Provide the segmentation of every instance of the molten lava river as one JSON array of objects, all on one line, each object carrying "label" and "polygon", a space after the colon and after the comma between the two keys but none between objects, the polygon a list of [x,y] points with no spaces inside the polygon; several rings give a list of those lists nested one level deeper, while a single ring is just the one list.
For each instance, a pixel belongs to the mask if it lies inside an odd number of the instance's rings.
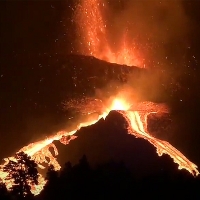
[{"label": "molten lava river", "polygon": [[[51,153],[49,150],[50,146],[54,148],[55,155],[59,155],[57,149],[52,142],[56,140],[60,140],[64,144],[68,144],[69,140],[77,138],[73,135],[82,127],[89,126],[98,122],[101,118],[105,118],[111,110],[117,110],[126,120],[128,124],[128,133],[129,133],[138,138],[142,138],[148,141],[153,145],[154,145],[156,149],[159,156],[160,156],[164,153],[169,155],[174,161],[174,162],[178,164],[178,169],[185,169],[195,176],[199,174],[198,170],[196,165],[190,161],[179,151],[175,148],[169,143],[156,138],[150,135],[146,130],[147,124],[146,125],[147,118],[150,113],[161,112],[166,112],[166,108],[162,106],[157,105],[148,102],[144,103],[146,108],[146,112],[142,111],[133,111],[129,108],[131,108],[131,104],[122,99],[115,98],[110,106],[96,119],[91,120],[85,123],[79,124],[75,130],[69,132],[61,131],[52,136],[48,138],[28,145],[19,150],[24,152],[30,156],[36,161],[40,168],[44,168],[41,163],[46,163],[54,165],[55,169],[58,170],[61,168],[55,157]],[[39,180],[39,184],[33,187],[32,191],[35,195],[39,194],[46,182],[45,182],[44,178],[40,175]],[[12,180],[6,180],[8,173],[1,171],[0,174],[0,178],[3,179],[9,189],[12,185]],[[12,157],[5,159],[5,165],[9,159],[15,159]],[[47,158],[49,158],[49,162],[48,163]]]},{"label": "molten lava river", "polygon": [[[143,138],[152,144],[156,149],[159,156],[163,154],[168,154],[178,166],[179,169],[185,169],[196,177],[199,173],[196,165],[190,161],[179,151],[168,142],[156,138],[149,134],[147,130],[147,118],[150,113],[167,112],[167,108],[165,106],[156,104],[149,102],[142,102],[142,110],[140,106],[134,106],[134,110],[130,100],[124,96],[122,97],[117,96],[112,99],[110,104],[106,106],[102,113],[96,118],[83,123],[80,123],[77,128],[69,132],[61,131],[50,137],[43,140],[32,143],[20,149],[19,152],[23,151],[34,159],[40,168],[44,168],[43,164],[45,163],[54,165],[55,169],[58,170],[61,168],[56,159],[48,149],[52,146],[56,155],[58,155],[58,151],[56,147],[53,143],[53,141],[58,140],[65,145],[78,136],[73,135],[82,127],[86,127],[96,123],[101,119],[106,117],[111,110],[116,110],[125,118],[128,124],[128,133],[138,138]],[[106,23],[104,23],[104,19],[101,13],[101,9],[107,7],[103,0],[81,0],[79,4],[77,5],[74,17],[78,27],[78,32],[81,39],[81,54],[88,55],[113,63],[124,64],[131,66],[136,65],[140,65],[139,59],[138,53],[135,51],[134,44],[128,41],[128,29],[126,29],[124,35],[122,36],[121,47],[117,49],[111,48],[111,45],[107,39]],[[41,174],[39,177],[39,184],[32,187],[32,192],[36,195],[40,193],[46,182]],[[8,189],[12,186],[14,180],[7,180],[6,178],[8,174],[0,170],[0,177],[6,185]],[[7,163],[9,159],[14,159],[14,157],[5,158],[5,163],[1,165],[1,169]]]}]

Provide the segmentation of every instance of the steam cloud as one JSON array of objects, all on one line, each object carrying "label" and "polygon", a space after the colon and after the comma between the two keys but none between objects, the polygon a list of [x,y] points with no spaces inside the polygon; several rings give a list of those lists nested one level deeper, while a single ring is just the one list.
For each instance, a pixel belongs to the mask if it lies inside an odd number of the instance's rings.
[{"label": "steam cloud", "polygon": [[[181,0],[172,1],[160,0],[120,0],[118,1],[111,0],[105,1],[106,5],[102,10],[107,26],[107,37],[111,47],[114,52],[118,50],[120,47],[123,37],[127,37],[124,40],[134,46],[135,53],[139,52],[137,56],[142,60],[142,64],[151,68],[155,68],[158,70],[150,73],[150,77],[147,82],[146,76],[142,77],[138,88],[140,99],[145,99],[146,92],[146,82],[151,85],[149,88],[155,88],[151,92],[149,100],[156,100],[162,98],[163,94],[159,85],[163,84],[165,88],[171,86],[170,91],[172,93],[177,90],[179,86],[177,83],[177,76],[180,76],[183,70],[183,66],[186,58],[184,57],[185,51],[188,46],[189,39],[188,34],[190,30],[189,25],[190,20],[186,14],[183,1]],[[129,84],[131,85],[134,80],[130,79]],[[166,98],[167,94],[164,98]]]}]

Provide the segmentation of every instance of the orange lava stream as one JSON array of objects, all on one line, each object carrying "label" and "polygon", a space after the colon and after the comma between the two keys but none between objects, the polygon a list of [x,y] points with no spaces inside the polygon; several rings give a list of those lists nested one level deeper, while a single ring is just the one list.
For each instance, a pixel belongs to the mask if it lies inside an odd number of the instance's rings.
[{"label": "orange lava stream", "polygon": [[128,123],[128,129],[129,133],[133,135],[138,138],[142,138],[146,140],[152,144],[156,149],[159,156],[161,156],[164,154],[168,154],[174,161],[174,162],[178,164],[178,169],[185,169],[195,176],[197,176],[199,173],[198,169],[197,171],[197,166],[186,158],[183,154],[170,144],[169,142],[158,139],[152,136],[148,133],[145,131],[143,123],[141,120],[139,113],[140,112],[134,111],[125,111],[127,112],[120,111],[120,112],[126,120]]},{"label": "orange lava stream", "polygon": [[[80,128],[89,126],[90,125],[95,124],[99,119],[104,118],[106,117],[108,113],[104,113],[101,115],[99,115],[97,119],[90,120],[90,121],[82,123],[79,124],[75,130],[69,132],[65,131],[60,131],[58,132],[54,135],[48,138],[34,143],[30,143],[30,144],[20,149],[18,152],[22,151],[30,156],[31,156],[31,158],[35,160],[35,161],[41,169],[42,169],[46,168],[40,164],[45,163],[49,165],[53,165],[55,168],[55,170],[60,170],[61,166],[60,165],[50,151],[49,148],[52,146],[56,157],[58,155],[58,151],[56,147],[53,143],[53,141],[57,140],[61,140],[59,141],[64,144],[68,144],[70,140],[72,140],[76,138],[76,136],[73,136]],[[15,160],[15,158],[13,157],[8,157],[10,158],[5,158],[5,163],[2,165],[0,165],[0,180],[1,180],[5,183],[7,188],[10,189],[14,183],[13,180],[7,180],[8,173],[3,171],[2,169],[5,164],[10,160]],[[41,191],[46,183],[44,179],[41,174],[40,174],[38,182],[40,184],[32,186],[31,190],[34,195],[38,195]],[[63,137],[69,137],[71,138],[67,139],[63,139]],[[48,157],[49,161],[47,159]]]},{"label": "orange lava stream", "polygon": [[[103,9],[107,7],[103,0],[81,0],[80,4],[77,5],[75,16],[75,20],[77,24],[79,36],[80,40],[81,38],[81,42],[80,49],[82,50],[81,54],[90,55],[102,60],[112,63],[124,64],[130,66],[141,66],[141,63],[139,59],[135,54],[138,53],[133,42],[128,41],[128,28],[125,29],[120,41],[117,41],[113,43],[109,42],[108,37],[108,31],[107,26],[101,12],[101,8]],[[119,44],[119,47],[116,47],[115,43]]]},{"label": "orange lava stream", "polygon": [[[197,176],[199,173],[195,164],[191,162],[179,151],[175,148],[169,143],[165,141],[160,140],[152,136],[146,132],[145,127],[146,116],[142,122],[140,115],[138,111],[133,111],[129,110],[131,105],[123,100],[115,98],[113,101],[111,106],[101,115],[97,118],[84,123],[80,123],[75,130],[69,132],[61,131],[52,136],[48,138],[28,145],[18,151],[23,151],[33,158],[39,166],[39,167],[43,168],[45,167],[40,164],[45,163],[54,165],[55,169],[58,170],[60,169],[60,166],[56,159],[49,150],[50,147],[53,147],[55,155],[59,155],[57,149],[52,142],[59,139],[63,143],[68,144],[68,141],[63,142],[63,137],[67,137],[71,136],[71,140],[76,138],[76,136],[72,136],[82,127],[86,127],[96,123],[102,118],[104,118],[108,115],[111,110],[118,110],[126,120],[129,126],[128,129],[129,133],[135,136],[135,137],[142,138],[148,141],[156,147],[158,155],[160,156],[164,153],[169,155],[174,161],[174,162],[178,164],[178,169],[185,169],[195,176]],[[32,193],[36,195],[40,193],[44,186],[46,182],[40,174],[39,180],[39,184],[32,187]],[[0,177],[5,183],[8,189],[12,186],[13,182],[12,180],[6,180],[7,173],[0,171]],[[5,159],[6,161],[4,165],[8,162],[8,159],[15,159],[12,157]],[[149,111],[145,116],[153,112]],[[155,106],[151,105],[151,110]],[[50,161],[48,163],[47,157]],[[158,105],[156,105],[157,110]]]}]

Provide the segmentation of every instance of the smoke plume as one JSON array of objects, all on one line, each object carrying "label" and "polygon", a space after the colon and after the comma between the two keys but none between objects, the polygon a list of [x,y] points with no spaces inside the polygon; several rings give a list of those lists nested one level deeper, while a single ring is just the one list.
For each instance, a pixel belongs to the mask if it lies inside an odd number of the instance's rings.
[{"label": "smoke plume", "polygon": [[179,64],[183,58],[184,50],[187,45],[188,41],[187,35],[189,30],[188,25],[189,20],[186,14],[181,0],[172,1],[160,0],[123,0],[117,1],[113,0],[109,0],[107,3],[107,9],[104,14],[107,24],[107,35],[108,39],[111,44],[110,46],[115,48],[119,46],[123,36],[125,36],[129,43],[133,45],[137,50],[141,56],[144,64],[154,67],[159,67],[159,65],[163,65],[168,64],[173,61]]}]

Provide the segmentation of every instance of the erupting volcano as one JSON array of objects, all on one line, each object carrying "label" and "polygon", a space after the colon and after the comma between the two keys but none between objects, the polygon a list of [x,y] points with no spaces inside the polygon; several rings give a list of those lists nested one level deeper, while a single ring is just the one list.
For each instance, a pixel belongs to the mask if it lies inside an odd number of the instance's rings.
[{"label": "erupting volcano", "polygon": [[[58,132],[54,135],[43,140],[32,143],[18,150],[24,152],[30,156],[36,161],[40,168],[44,168],[43,163],[53,164],[56,170],[60,170],[60,165],[49,150],[52,146],[56,155],[58,155],[58,151],[56,147],[53,143],[53,141],[58,140],[65,145],[77,137],[75,134],[80,128],[92,125],[108,115],[111,110],[116,110],[126,119],[128,126],[128,133],[138,138],[143,138],[152,144],[156,149],[159,156],[163,154],[168,154],[178,166],[179,169],[185,169],[196,177],[199,173],[196,165],[188,160],[184,155],[169,143],[156,138],[149,134],[147,130],[147,119],[149,114],[154,113],[164,113],[168,112],[168,108],[164,105],[147,102],[138,103],[120,90],[116,96],[111,96],[109,100],[104,104],[98,117],[88,117],[88,120],[79,124],[74,130],[68,131],[63,130]],[[120,42],[121,46],[117,45],[114,48],[113,43],[108,42],[107,33],[107,26],[102,14],[101,13],[102,9],[107,9],[105,3],[101,0],[82,0],[75,11],[75,20],[78,24],[78,34],[81,40],[80,51],[85,55],[89,55],[108,62],[127,65],[130,66],[137,65],[141,66],[141,63],[139,55],[135,48],[135,44],[130,42],[128,34],[128,29],[125,29]],[[43,188],[45,182],[42,176],[40,176],[38,186],[32,188],[32,192],[37,196]],[[12,185],[12,180],[6,180],[7,173],[0,171],[0,178],[4,180],[9,189]],[[89,111],[87,116],[90,116]],[[12,157],[7,159],[13,159]]]}]

